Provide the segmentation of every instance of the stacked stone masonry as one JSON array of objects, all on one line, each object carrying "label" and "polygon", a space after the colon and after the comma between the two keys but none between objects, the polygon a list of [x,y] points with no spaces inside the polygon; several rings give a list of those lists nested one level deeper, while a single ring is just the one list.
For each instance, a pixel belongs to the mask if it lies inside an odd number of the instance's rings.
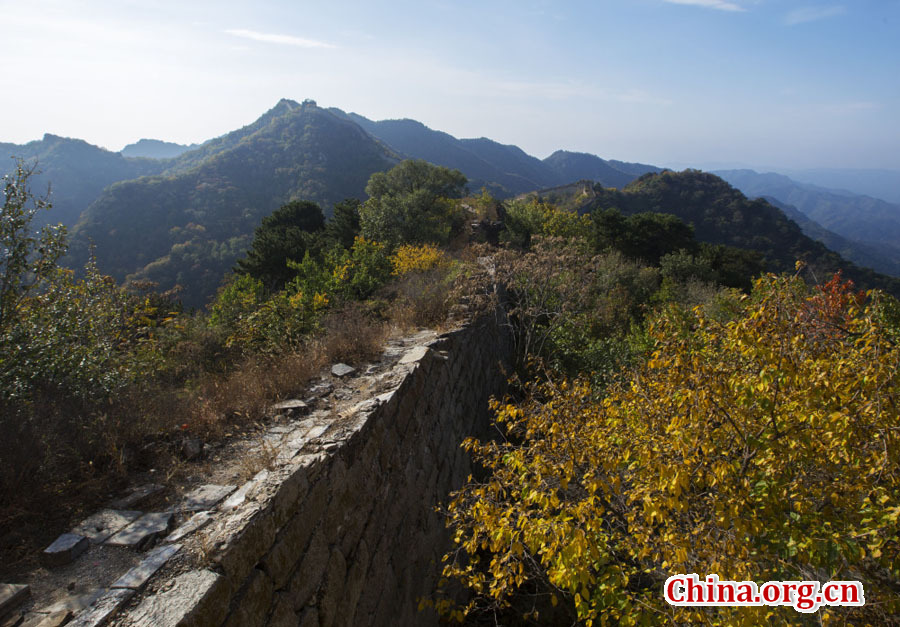
[{"label": "stacked stone masonry", "polygon": [[435,507],[447,502],[449,493],[463,484],[471,471],[470,456],[459,446],[466,437],[486,435],[490,425],[489,398],[503,391],[511,348],[501,314],[487,315],[407,352],[393,368],[403,377],[394,389],[358,405],[317,437],[325,444],[311,453],[308,447],[282,452],[282,465],[261,473],[227,500],[228,511],[207,527],[212,557],[210,567],[184,573],[113,622],[126,625],[233,626],[397,626],[438,624],[438,617],[429,610],[419,611],[419,600],[432,594],[440,575],[442,554],[450,547],[449,533]]}]

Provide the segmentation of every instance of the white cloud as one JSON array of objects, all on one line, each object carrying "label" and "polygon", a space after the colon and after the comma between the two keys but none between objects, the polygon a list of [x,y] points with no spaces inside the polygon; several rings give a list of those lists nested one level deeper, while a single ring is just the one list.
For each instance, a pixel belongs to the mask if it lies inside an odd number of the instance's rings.
[{"label": "white cloud", "polygon": [[663,0],[666,2],[674,4],[689,5],[720,10],[738,12],[747,10],[737,3],[724,0]]},{"label": "white cloud", "polygon": [[256,31],[241,29],[230,29],[223,31],[227,34],[256,41],[306,48],[337,48],[334,45],[320,41],[287,35],[267,33],[261,33]]},{"label": "white cloud", "polygon": [[785,17],[784,21],[786,25],[795,25],[833,17],[844,13],[845,9],[843,6],[835,5],[824,7],[803,7],[790,11]]}]

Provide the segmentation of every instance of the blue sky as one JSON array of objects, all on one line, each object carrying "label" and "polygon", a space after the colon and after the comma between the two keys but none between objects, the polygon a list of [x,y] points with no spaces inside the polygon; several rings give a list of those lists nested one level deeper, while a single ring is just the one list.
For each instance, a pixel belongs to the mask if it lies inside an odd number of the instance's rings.
[{"label": "blue sky", "polygon": [[558,148],[590,152],[609,158],[682,166],[742,163],[759,167],[900,167],[900,0],[596,0],[592,2],[404,0],[373,2],[102,0],[0,0],[0,54],[5,95],[0,99],[0,141],[25,142],[48,132],[79,138],[116,150],[143,136],[187,143],[202,141],[251,122],[281,98],[312,99],[375,119],[409,117],[460,137],[488,136],[543,158]]}]

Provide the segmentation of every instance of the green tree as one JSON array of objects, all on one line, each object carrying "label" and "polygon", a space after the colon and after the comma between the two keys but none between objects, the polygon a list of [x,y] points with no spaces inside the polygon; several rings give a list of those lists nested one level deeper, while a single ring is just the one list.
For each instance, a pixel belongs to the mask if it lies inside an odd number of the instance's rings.
[{"label": "green tree", "polygon": [[345,250],[352,247],[355,239],[360,233],[360,210],[361,202],[354,198],[349,198],[334,205],[334,214],[328,221],[325,228],[329,239],[341,245]]},{"label": "green tree", "polygon": [[369,198],[360,209],[360,222],[363,236],[387,244],[390,248],[402,243],[447,242],[455,229],[462,225],[462,215],[458,204],[451,201],[462,196],[467,180],[461,172],[430,164],[421,160],[406,160],[387,172],[379,172],[372,175],[366,188]]},{"label": "green tree", "polygon": [[29,167],[20,159],[16,159],[14,173],[3,177],[4,204],[0,216],[0,245],[2,252],[0,259],[0,329],[8,326],[10,319],[24,298],[43,283],[55,271],[57,259],[65,252],[65,228],[61,225],[44,227],[38,232],[32,231],[32,222],[39,211],[50,209],[51,205],[45,198],[37,198],[29,190],[28,179],[35,173],[34,166]]},{"label": "green tree", "polygon": [[273,291],[279,289],[293,277],[295,272],[288,267],[288,260],[301,261],[309,250],[317,254],[323,243],[321,233],[325,226],[325,219],[321,207],[314,202],[294,200],[284,205],[269,216],[263,219],[261,225],[256,229],[253,240],[245,258],[238,261],[236,271],[247,274],[262,281],[266,288]]}]

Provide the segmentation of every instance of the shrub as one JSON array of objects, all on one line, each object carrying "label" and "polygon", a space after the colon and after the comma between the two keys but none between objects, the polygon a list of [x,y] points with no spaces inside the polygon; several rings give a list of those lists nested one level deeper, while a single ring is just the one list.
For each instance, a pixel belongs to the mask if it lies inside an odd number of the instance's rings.
[{"label": "shrub", "polygon": [[449,266],[449,258],[442,250],[431,244],[421,245],[400,245],[389,258],[393,269],[391,275],[400,276],[413,272],[423,272],[438,268],[443,268]]},{"label": "shrub", "polygon": [[559,602],[573,620],[627,625],[654,622],[730,624],[789,624],[798,618],[793,608],[672,608],[663,601],[662,582],[673,573],[716,573],[724,580],[863,580],[867,605],[862,608],[821,608],[820,619],[882,625],[894,621],[900,606],[895,591],[900,579],[900,435],[896,427],[900,414],[900,351],[881,322],[880,296],[868,301],[837,278],[812,292],[797,278],[767,276],[758,280],[739,317],[722,321],[672,308],[649,328],[655,351],[628,381],[613,386],[604,399],[585,381],[532,384],[528,399],[520,404],[495,404],[498,421],[508,433],[507,441],[466,444],[490,473],[488,480],[468,484],[449,505],[449,520],[460,549],[446,556],[445,574],[466,584],[476,595],[463,612],[508,606],[524,590],[538,611],[546,612]]}]

